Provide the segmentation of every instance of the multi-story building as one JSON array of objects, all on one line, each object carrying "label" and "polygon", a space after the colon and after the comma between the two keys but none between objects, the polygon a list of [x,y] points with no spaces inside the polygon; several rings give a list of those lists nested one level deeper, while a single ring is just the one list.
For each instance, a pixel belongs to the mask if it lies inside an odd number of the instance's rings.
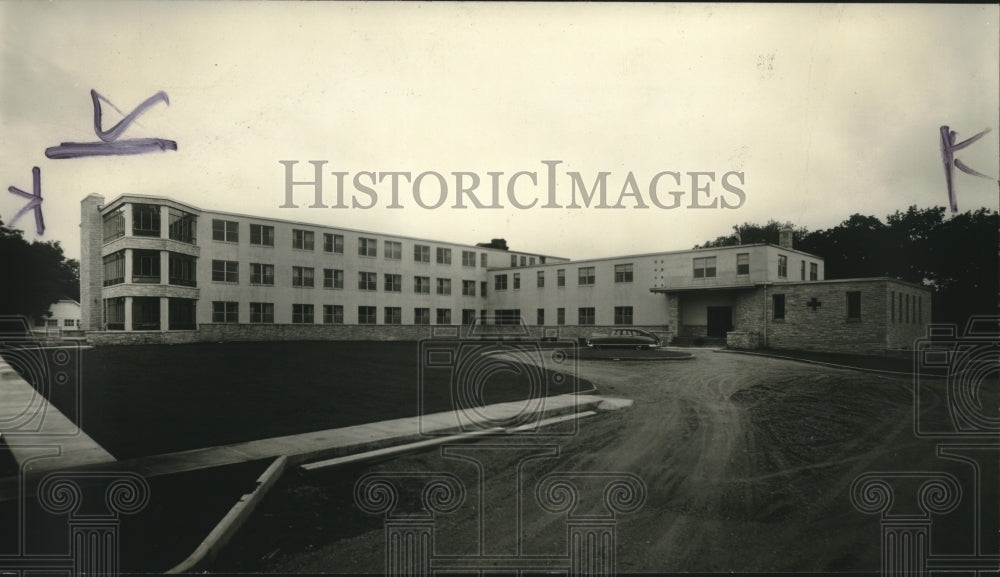
[{"label": "multi-story building", "polygon": [[729,345],[750,348],[763,346],[871,352],[908,347],[930,320],[930,293],[923,287],[888,278],[826,281],[823,258],[793,249],[791,231],[783,231],[778,245],[755,244],[574,261],[549,255],[511,251],[501,238],[475,246],[205,210],[166,198],[126,194],[105,205],[103,196],[91,195],[82,200],[81,286],[82,324],[92,342],[178,342],[200,340],[341,339],[416,339],[426,335],[426,325],[525,324],[535,327],[537,336],[582,337],[603,327],[630,325],[654,330],[669,339],[728,339]]}]

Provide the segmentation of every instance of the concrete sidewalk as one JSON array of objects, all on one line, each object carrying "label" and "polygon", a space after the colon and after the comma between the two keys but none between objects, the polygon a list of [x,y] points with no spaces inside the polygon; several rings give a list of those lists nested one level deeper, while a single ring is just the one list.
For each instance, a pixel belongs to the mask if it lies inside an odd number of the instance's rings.
[{"label": "concrete sidewalk", "polygon": [[[530,402],[524,401],[495,404],[467,412],[453,411],[252,441],[118,461],[95,460],[74,466],[77,470],[130,471],[148,477],[191,471],[226,465],[285,456],[290,467],[309,461],[350,455],[466,431],[492,427],[494,422],[521,417],[531,415],[530,421],[591,410],[606,411],[631,406],[631,400],[588,395],[560,395]],[[0,481],[0,501],[13,497],[10,489],[16,490],[16,484]],[[490,435],[479,435],[480,440]]]},{"label": "concrete sidewalk", "polygon": [[0,435],[16,460],[30,476],[53,471],[115,462],[115,458],[51,404],[13,369],[4,359],[0,356]]}]

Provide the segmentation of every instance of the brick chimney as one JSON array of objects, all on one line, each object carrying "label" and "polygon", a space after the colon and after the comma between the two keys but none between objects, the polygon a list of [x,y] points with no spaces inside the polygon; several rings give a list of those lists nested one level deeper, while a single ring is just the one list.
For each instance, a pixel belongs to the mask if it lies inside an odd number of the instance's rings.
[{"label": "brick chimney", "polygon": [[782,248],[793,249],[793,229],[790,227],[784,227],[779,230],[779,246]]},{"label": "brick chimney", "polygon": [[81,201],[80,286],[81,328],[85,330],[100,330],[102,317],[101,294],[103,279],[103,261],[101,255],[101,250],[103,243],[103,219],[99,211],[105,200],[103,196],[91,193]]}]

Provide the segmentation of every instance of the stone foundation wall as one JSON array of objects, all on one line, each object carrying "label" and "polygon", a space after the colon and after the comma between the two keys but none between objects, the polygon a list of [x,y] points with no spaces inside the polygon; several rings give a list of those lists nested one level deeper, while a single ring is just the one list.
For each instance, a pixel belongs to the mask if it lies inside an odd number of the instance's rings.
[{"label": "stone foundation wall", "polygon": [[[347,340],[352,341],[386,341],[393,340],[416,341],[432,337],[457,338],[468,338],[468,327],[456,325],[366,325],[344,324],[201,324],[198,331],[92,331],[87,333],[87,342],[92,345],[171,344],[198,342],[285,341]],[[526,339],[556,338],[575,340],[584,339],[592,333],[604,331],[616,327],[606,326],[528,326]],[[638,325],[633,327],[655,333],[665,345],[672,340],[673,332],[663,325]],[[524,332],[516,327],[500,327],[506,338],[517,338]],[[492,328],[477,329],[477,333],[491,334]]]},{"label": "stone foundation wall", "polygon": [[200,340],[198,331],[88,331],[86,337],[87,344],[95,346],[118,345],[163,344],[179,344],[196,342]]}]

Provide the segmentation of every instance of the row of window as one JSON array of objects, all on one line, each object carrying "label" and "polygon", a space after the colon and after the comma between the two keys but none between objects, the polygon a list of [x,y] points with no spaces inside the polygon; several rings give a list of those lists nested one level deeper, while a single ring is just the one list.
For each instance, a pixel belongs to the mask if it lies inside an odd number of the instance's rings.
[{"label": "row of window", "polygon": [[898,293],[898,299],[896,291],[891,291],[890,311],[891,323],[922,323],[922,297],[916,295],[903,293]]},{"label": "row of window", "polygon": [[[432,247],[436,264],[452,265],[453,249],[422,244],[414,244],[412,253],[414,262],[431,263]],[[239,242],[239,222],[213,219],[212,224],[213,240],[225,242]],[[275,228],[269,225],[250,224],[250,245],[274,246]],[[292,249],[311,251],[315,250],[316,234],[313,230],[292,229]],[[323,233],[323,251],[328,253],[344,254],[345,239],[343,235],[334,233]],[[379,251],[379,239],[368,237],[358,237],[357,255],[377,259]],[[382,245],[383,256],[387,260],[402,260],[403,246],[399,241],[383,240]],[[477,251],[461,250],[461,265],[467,267],[477,267]],[[478,253],[478,263],[481,268],[487,267],[488,253]],[[512,267],[517,265],[517,255],[512,255]],[[535,257],[530,257],[530,263],[535,265]],[[540,257],[542,265],[545,261],[544,257]],[[526,257],[521,256],[522,265]]]},{"label": "row of window", "polygon": [[[239,283],[239,261],[212,260],[212,280],[216,282]],[[259,263],[250,263],[250,285],[274,286],[275,282],[275,265]],[[315,269],[311,267],[292,266],[291,286],[302,288],[311,288],[315,286]],[[344,289],[345,273],[340,269],[323,269],[323,288]],[[378,291],[378,272],[359,271],[357,286],[361,291]],[[402,274],[384,273],[382,286],[385,292],[402,292],[403,288]],[[413,292],[417,294],[431,294],[431,276],[413,276]],[[443,295],[452,295],[452,278],[435,278],[436,294]],[[477,296],[476,280],[462,280],[462,296]],[[480,281],[480,296],[486,296],[487,285],[486,281]]]},{"label": "row of window", "polygon": [[[132,250],[132,283],[161,283],[161,252],[157,250],[137,250]],[[168,284],[183,286],[197,286],[196,279],[196,258],[190,256],[172,252],[168,252]],[[103,286],[111,286],[125,282],[125,269],[126,251],[122,250],[103,257]]]},{"label": "row of window", "polygon": [[[132,236],[157,237],[162,237],[161,224],[161,206],[146,204],[132,204]],[[193,214],[173,208],[167,208],[168,214],[168,238],[191,244],[196,244],[196,229],[197,217]],[[103,239],[105,243],[124,236],[125,232],[125,211],[123,206],[109,212],[103,216]]]},{"label": "row of window", "polygon": [[[614,279],[616,283],[632,283],[634,278],[632,263],[615,265]],[[594,285],[596,280],[595,267],[578,267],[578,286],[584,286]],[[497,274],[494,278],[495,290],[506,290],[508,286],[508,274]],[[556,287],[566,286],[565,269],[556,269]],[[521,273],[511,273],[513,290],[521,289]],[[536,271],[536,287],[545,288],[545,271]]]},{"label": "row of window", "polygon": [[[717,256],[699,257],[693,259],[693,278],[715,278],[717,273]],[[750,275],[750,253],[738,253],[736,261],[736,275]],[[782,278],[788,278],[788,256],[779,254],[778,259],[777,277]],[[818,263],[809,263],[809,280],[818,280]],[[802,260],[800,270],[801,280],[806,280],[806,261]]]},{"label": "row of window", "polygon": [[[239,323],[239,303],[234,301],[213,301],[212,323]],[[249,323],[274,323],[274,303],[250,302]],[[292,324],[312,324],[316,323],[315,304],[292,304]],[[323,304],[322,309],[322,324],[344,324],[344,305]],[[518,309],[500,309],[495,311],[494,317],[496,324],[520,324],[522,312]],[[376,306],[357,306],[357,324],[378,324]],[[614,307],[614,325],[633,325],[633,308],[629,306]],[[383,317],[382,324],[402,324],[402,307],[388,307],[383,307]],[[594,325],[596,317],[595,307],[582,307],[577,310],[578,325]],[[418,325],[431,324],[431,308],[417,307],[413,309],[412,323]],[[435,311],[435,324],[444,325],[452,325],[452,309],[438,307]],[[476,309],[462,309],[462,325],[472,325],[476,319]],[[560,307],[556,311],[556,325],[564,325],[566,317],[565,308]],[[539,308],[536,312],[536,323],[543,326],[546,322],[545,309]],[[486,323],[487,310],[479,310],[480,323]]]}]

